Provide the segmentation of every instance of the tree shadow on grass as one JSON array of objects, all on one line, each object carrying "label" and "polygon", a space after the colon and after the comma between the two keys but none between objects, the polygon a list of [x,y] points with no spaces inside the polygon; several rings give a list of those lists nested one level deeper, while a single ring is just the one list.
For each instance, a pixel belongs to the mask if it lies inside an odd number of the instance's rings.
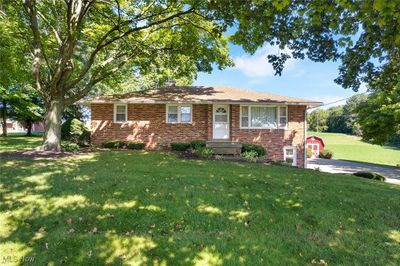
[{"label": "tree shadow on grass", "polygon": [[7,151],[11,151],[22,150],[22,149],[35,147],[40,145],[42,141],[41,137],[36,135],[28,137],[27,136],[17,135],[10,135],[5,137],[1,136],[0,137],[0,159],[1,157],[1,152]]},{"label": "tree shadow on grass", "polygon": [[[35,264],[102,265],[106,264],[189,265],[201,264],[216,265],[229,265],[302,264],[322,258],[331,263],[374,262],[378,264],[398,262],[398,243],[395,239],[398,228],[399,210],[393,210],[399,197],[386,198],[379,195],[376,205],[384,201],[391,211],[367,210],[366,204],[362,204],[371,194],[353,198],[347,197],[356,193],[366,193],[370,187],[363,183],[358,187],[350,186],[346,179],[335,184],[338,194],[326,192],[333,187],[329,183],[311,176],[319,173],[280,167],[267,167],[249,164],[179,160],[170,154],[138,152],[104,152],[89,154],[81,157],[52,160],[9,160],[2,164],[0,217],[5,223],[0,239],[0,248],[8,255],[35,257]],[[377,240],[391,244],[383,250],[377,250],[375,244]],[[399,191],[383,185],[380,192],[394,193]],[[377,217],[383,213],[385,220]]]}]

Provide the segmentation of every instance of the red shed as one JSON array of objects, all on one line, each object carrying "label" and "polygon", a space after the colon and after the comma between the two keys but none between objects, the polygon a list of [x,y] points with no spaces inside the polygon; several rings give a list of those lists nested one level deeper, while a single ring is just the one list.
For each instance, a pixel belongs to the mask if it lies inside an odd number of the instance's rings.
[{"label": "red shed", "polygon": [[319,157],[319,152],[324,149],[325,145],[322,139],[316,136],[310,136],[306,138],[307,148],[312,150],[313,152],[313,157]]}]

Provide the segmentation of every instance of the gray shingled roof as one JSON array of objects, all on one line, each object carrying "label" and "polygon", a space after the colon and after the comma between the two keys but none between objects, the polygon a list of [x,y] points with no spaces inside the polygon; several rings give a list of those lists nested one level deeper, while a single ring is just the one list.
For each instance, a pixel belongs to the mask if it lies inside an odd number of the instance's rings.
[{"label": "gray shingled roof", "polygon": [[100,96],[81,101],[85,104],[100,103],[112,103],[116,102],[127,103],[169,103],[173,102],[186,103],[253,103],[278,104],[307,105],[311,107],[322,105],[322,103],[305,99],[278,95],[267,93],[258,92],[250,90],[219,86],[167,86],[148,90],[129,93]]}]

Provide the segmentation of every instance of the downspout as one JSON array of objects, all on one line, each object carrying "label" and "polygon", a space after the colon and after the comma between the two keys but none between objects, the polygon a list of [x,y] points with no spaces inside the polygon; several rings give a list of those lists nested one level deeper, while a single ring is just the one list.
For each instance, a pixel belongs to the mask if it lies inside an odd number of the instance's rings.
[{"label": "downspout", "polygon": [[306,143],[307,135],[307,107],[304,112],[304,142],[303,146],[304,152],[303,150],[304,160],[304,168],[307,168],[307,147]]}]

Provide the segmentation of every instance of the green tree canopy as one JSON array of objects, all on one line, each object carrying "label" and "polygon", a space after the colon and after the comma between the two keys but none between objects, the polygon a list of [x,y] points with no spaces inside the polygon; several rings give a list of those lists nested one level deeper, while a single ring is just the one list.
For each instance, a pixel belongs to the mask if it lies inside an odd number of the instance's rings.
[{"label": "green tree canopy", "polygon": [[362,133],[359,122],[357,120],[358,115],[357,111],[359,107],[362,103],[366,102],[369,96],[365,93],[360,93],[362,94],[357,94],[348,99],[343,107],[343,115],[345,120],[346,126],[351,134],[360,136],[363,134]]},{"label": "green tree canopy", "polygon": [[[268,59],[275,69],[277,74],[281,74],[285,61],[291,57],[298,59],[308,58],[316,62],[340,61],[339,74],[335,81],[342,86],[356,91],[365,83],[372,94],[370,106],[376,106],[378,99],[382,99],[384,95],[388,95],[385,101],[386,110],[391,110],[395,113],[399,112],[398,100],[394,101],[396,92],[393,92],[400,82],[400,1],[375,0],[353,1],[343,1],[299,0],[301,1],[279,0],[241,1],[219,0],[211,1],[215,6],[216,12],[224,17],[227,24],[238,29],[232,36],[232,41],[236,44],[242,45],[247,52],[254,53],[257,48],[265,44],[278,45],[281,49],[286,48],[291,52],[268,55]],[[366,131],[366,123],[371,123],[377,116],[381,117],[381,126],[387,129],[383,131],[371,130],[368,138],[386,140],[389,132],[396,132],[397,127],[390,123],[390,119],[382,119],[387,115],[386,111],[377,107],[374,112],[364,112],[363,119],[358,121]]]},{"label": "green tree canopy", "polygon": [[94,90],[96,85],[121,81],[124,71],[130,71],[138,75],[156,74],[159,80],[186,78],[192,80],[198,71],[211,71],[215,63],[220,69],[233,64],[228,55],[227,39],[221,35],[225,29],[224,21],[214,18],[207,1],[131,1],[125,0],[107,1],[83,0],[47,1],[24,0],[19,2],[7,1],[3,4],[2,18],[16,22],[18,26],[13,28],[15,36],[30,49],[32,56],[32,64],[33,84],[44,100],[46,112],[46,124],[43,149],[60,150],[60,127],[62,114],[66,107],[72,104]]},{"label": "green tree canopy", "polygon": [[347,134],[351,132],[351,130],[347,127],[346,122],[346,120],[343,111],[343,106],[338,106],[336,107],[332,107],[328,109],[327,126],[327,131],[330,132],[346,133]]},{"label": "green tree canopy", "polygon": [[19,88],[10,95],[9,100],[9,117],[16,121],[20,122],[27,130],[27,134],[28,136],[32,135],[32,127],[34,122],[42,121],[44,116],[43,103],[41,99],[35,91],[30,88],[25,88],[21,87],[23,88]]},{"label": "green tree canopy", "polygon": [[[0,97],[2,100],[1,106],[3,115],[3,124],[6,124],[5,120],[8,118],[20,122],[27,130],[27,135],[31,135],[32,126],[34,122],[42,121],[44,113],[43,107],[43,103],[37,92],[28,86],[24,87],[0,87]],[[3,127],[3,133],[4,137],[7,134],[6,127]]]},{"label": "green tree canopy", "polygon": [[[10,113],[11,104],[20,103],[17,108],[21,108],[31,96],[25,95],[21,89],[23,87],[27,87],[30,78],[29,71],[27,51],[25,49],[26,45],[14,37],[17,31],[17,22],[14,20],[8,20],[4,19],[4,14],[0,13],[0,35],[1,33],[0,42],[0,97],[2,132],[3,137],[7,135],[6,121]],[[12,114],[16,113],[14,108]]]},{"label": "green tree canopy", "polygon": [[327,124],[327,119],[329,114],[327,110],[321,109],[316,109],[308,114],[307,117],[307,121],[308,129],[312,131],[321,132],[322,132],[326,131],[328,127]]},{"label": "green tree canopy", "polygon": [[387,143],[391,138],[397,134],[400,134],[400,84],[392,90],[378,90],[370,95],[367,101],[363,102],[358,108],[358,113],[357,120],[361,126],[361,129],[363,133],[363,138],[373,143],[382,145]]},{"label": "green tree canopy", "polygon": [[[400,59],[400,1],[373,0],[355,1],[336,1],[302,0],[298,1],[280,0],[241,1],[220,0],[211,2],[218,14],[222,15],[229,26],[237,27],[237,31],[232,35],[232,41],[237,44],[242,45],[246,51],[253,53],[265,43],[291,49],[291,54],[268,55],[268,59],[273,65],[278,75],[282,71],[284,62],[291,57],[302,59],[307,58],[317,62],[323,62],[329,60],[340,60],[341,64],[336,82],[346,88],[350,88],[357,91],[362,83],[370,84],[377,79],[387,83],[392,80],[398,81],[400,73],[396,70]],[[388,88],[392,90],[394,83],[390,82],[391,86],[387,84]]]},{"label": "green tree canopy", "polygon": [[343,133],[357,135],[363,135],[358,120],[358,110],[362,103],[366,102],[368,97],[367,93],[360,93],[362,94],[357,94],[349,98],[343,106],[332,107],[326,110],[322,109],[317,109],[309,113],[307,117],[307,121],[309,130],[316,131],[323,131]]}]

